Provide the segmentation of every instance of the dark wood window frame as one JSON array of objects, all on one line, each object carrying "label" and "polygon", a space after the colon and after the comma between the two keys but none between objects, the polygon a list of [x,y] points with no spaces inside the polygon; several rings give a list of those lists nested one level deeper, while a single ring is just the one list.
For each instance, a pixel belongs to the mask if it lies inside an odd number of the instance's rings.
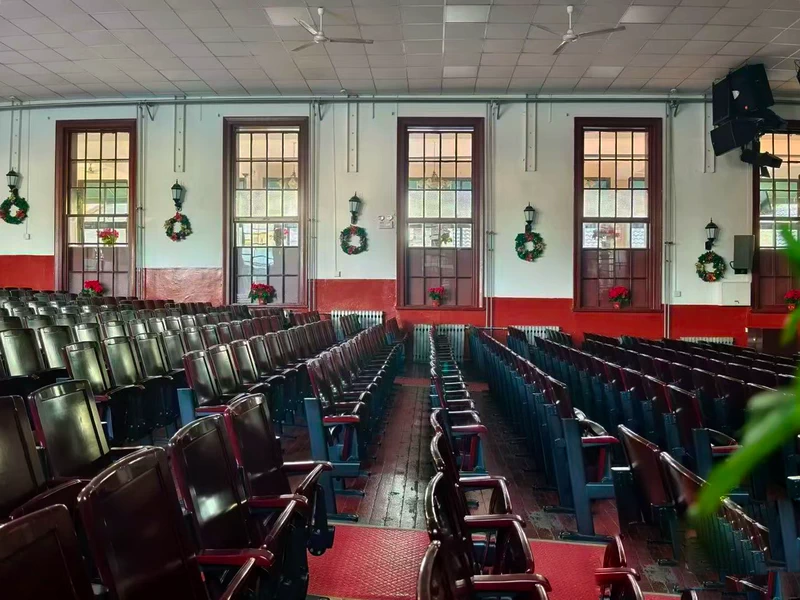
[{"label": "dark wood window frame", "polygon": [[[478,117],[399,117],[397,121],[397,275],[397,291],[396,304],[398,309],[441,310],[453,309],[462,310],[483,310],[483,301],[481,272],[483,245],[482,218],[483,201],[484,155],[484,118]],[[472,222],[474,226],[471,243],[474,255],[472,274],[472,297],[475,302],[471,305],[444,305],[440,307],[434,307],[430,305],[413,305],[406,302],[407,292],[406,257],[408,231],[407,205],[408,159],[408,130],[415,127],[473,127],[472,174],[473,186]]]},{"label": "dark wood window frame", "polygon": [[308,150],[308,117],[289,118],[253,117],[225,117],[223,121],[223,264],[224,298],[227,303],[235,302],[233,295],[233,279],[235,272],[233,261],[232,242],[234,233],[233,206],[234,199],[233,188],[235,162],[235,134],[239,127],[277,126],[292,127],[299,127],[298,168],[297,174],[298,182],[298,204],[300,231],[299,235],[300,251],[300,265],[298,279],[298,297],[301,301],[296,304],[272,304],[272,306],[299,307],[307,306],[308,282],[307,278],[308,222],[307,172],[309,159]]},{"label": "dark wood window frame", "polygon": [[662,214],[663,192],[662,182],[663,154],[662,137],[663,119],[657,118],[575,117],[574,122],[574,199],[573,204],[574,218],[573,267],[573,312],[604,312],[614,310],[610,302],[606,305],[583,307],[581,301],[583,234],[582,230],[584,194],[583,178],[584,164],[584,130],[588,128],[647,128],[649,133],[648,150],[648,176],[651,182],[648,208],[649,222],[649,256],[647,262],[649,289],[646,307],[627,307],[624,312],[652,313],[662,311],[662,274],[661,267],[662,245]]},{"label": "dark wood window frame", "polygon": [[[752,302],[751,311],[759,313],[786,313],[785,303],[764,305],[761,304],[760,281],[761,277],[760,242],[760,177],[759,168],[754,166],[752,170],[752,230],[755,238],[751,284],[751,298]],[[789,120],[787,124],[787,131],[769,133],[777,133],[800,134],[800,120]],[[782,265],[774,265],[773,269],[779,266],[789,269],[788,262],[782,255],[776,252],[776,261],[782,261]],[[760,142],[756,142],[753,150],[757,153],[762,152]],[[800,277],[793,276],[794,286],[800,287]],[[775,236],[780,235],[776,229]],[[795,155],[790,148],[791,156]]]},{"label": "dark wood window frame", "polygon": [[136,283],[137,277],[136,264],[137,200],[136,176],[138,167],[137,162],[137,119],[111,119],[107,120],[60,120],[56,122],[55,189],[55,289],[66,290],[69,284],[69,255],[67,249],[67,233],[66,210],[68,199],[70,147],[71,133],[78,132],[104,133],[113,132],[128,132],[130,148],[129,157],[129,211],[128,218],[130,263],[129,270],[129,286],[128,295],[132,296],[136,294]]}]

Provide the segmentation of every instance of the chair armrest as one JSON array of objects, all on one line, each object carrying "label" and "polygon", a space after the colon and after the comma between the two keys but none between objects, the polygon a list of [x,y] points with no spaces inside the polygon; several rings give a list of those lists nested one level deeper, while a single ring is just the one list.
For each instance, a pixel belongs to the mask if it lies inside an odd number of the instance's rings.
[{"label": "chair armrest", "polygon": [[607,436],[609,435],[607,431],[603,426],[596,422],[588,419],[584,418],[580,422],[584,429],[589,431],[592,435],[597,436]]},{"label": "chair armrest", "polygon": [[134,447],[113,447],[109,449],[109,456],[114,460],[118,460],[134,452],[136,452],[145,448],[145,446],[138,446]]},{"label": "chair armrest", "polygon": [[9,516],[14,519],[41,509],[59,504],[65,505],[72,514],[77,504],[77,496],[90,480],[84,479],[74,479],[67,482],[48,489],[32,498],[11,512]]},{"label": "chair armrest", "polygon": [[619,443],[618,439],[613,436],[607,435],[602,435],[598,436],[591,436],[581,437],[582,447],[591,447],[615,444]]},{"label": "chair armrest", "polygon": [[461,476],[458,481],[459,488],[468,489],[491,489],[493,490],[490,502],[490,512],[496,514],[503,514],[512,513],[512,504],[505,478],[501,477],[485,476]]},{"label": "chair armrest", "polygon": [[258,567],[268,569],[275,563],[275,555],[267,549],[263,548],[258,549],[213,549],[200,551],[196,556],[199,565],[204,566],[239,566],[243,565],[252,559]]},{"label": "chair armrest", "polygon": [[448,410],[452,412],[475,412],[472,410],[474,407],[474,402],[469,399],[449,399],[445,398],[444,402],[447,406]]},{"label": "chair armrest", "polygon": [[352,411],[358,411],[363,404],[364,403],[356,401],[350,402],[336,402],[334,406],[335,409],[340,409]]},{"label": "chair armrest", "polygon": [[266,383],[270,385],[277,384],[283,384],[287,378],[283,375],[271,375],[266,377]]},{"label": "chair armrest", "polygon": [[299,509],[307,510],[309,506],[307,498],[297,494],[286,494],[277,496],[253,496],[248,499],[248,506],[254,509],[266,509],[271,510],[278,509],[285,510],[293,501],[297,504]]},{"label": "chair armrest", "polygon": [[327,461],[293,461],[291,462],[284,462],[281,467],[282,471],[287,474],[302,473],[310,473],[318,467],[322,467],[323,471],[331,471],[333,467],[332,463]]},{"label": "chair armrest", "polygon": [[323,417],[323,425],[339,425],[356,424],[360,423],[360,417],[356,415],[338,415],[334,416],[329,416]]},{"label": "chair armrest", "polygon": [[706,428],[706,432],[707,431],[712,444],[718,446],[736,446],[739,444],[737,440],[719,431],[710,428]]},{"label": "chair armrest", "polygon": [[260,569],[256,564],[256,558],[249,558],[239,570],[227,587],[223,593],[219,596],[218,600],[233,600],[246,591],[245,586],[249,578],[257,574]]},{"label": "chair armrest", "polygon": [[616,581],[623,580],[629,575],[633,576],[637,581],[640,580],[640,574],[634,569],[626,567],[605,567],[595,570],[595,578],[598,585],[607,585]]},{"label": "chair armrest", "polygon": [[512,527],[515,523],[520,524],[524,522],[521,516],[513,514],[507,514],[503,515],[468,515],[464,517],[464,523],[470,529],[502,529]]},{"label": "chair armrest", "polygon": [[732,454],[740,448],[742,447],[738,445],[734,445],[732,446],[712,446],[711,451],[713,456],[726,456]]},{"label": "chair armrest", "polygon": [[265,537],[262,545],[262,549],[269,549],[284,536],[284,532],[291,524],[296,515],[300,516],[304,521],[306,517],[305,514],[309,509],[308,501],[303,504],[295,500],[290,502],[273,523],[271,528]]},{"label": "chair armrest", "polygon": [[229,406],[222,404],[224,405],[194,407],[196,408],[194,410],[196,414],[203,414],[207,415],[216,414],[221,414],[225,413]]},{"label": "chair armrest", "polygon": [[540,600],[546,600],[547,596],[546,592],[551,591],[551,586],[547,578],[538,574],[532,573],[530,574],[479,575],[473,576],[473,584],[475,591],[480,593],[503,592],[511,593],[513,592],[534,594],[531,599]]},{"label": "chair armrest", "polygon": [[478,423],[471,425],[464,425],[452,426],[451,430],[453,434],[457,434],[466,435],[464,434],[481,435],[488,433],[488,428],[482,424]]}]

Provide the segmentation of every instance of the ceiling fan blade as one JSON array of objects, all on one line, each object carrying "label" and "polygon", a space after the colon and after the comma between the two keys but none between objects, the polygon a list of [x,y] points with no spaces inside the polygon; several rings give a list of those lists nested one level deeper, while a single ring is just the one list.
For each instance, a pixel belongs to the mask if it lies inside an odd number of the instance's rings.
[{"label": "ceiling fan blade", "polygon": [[304,21],[303,20],[295,19],[299,25],[312,35],[317,35],[318,31],[316,30],[310,25]]},{"label": "ceiling fan blade", "polygon": [[317,43],[313,42],[310,42],[293,49],[292,51],[295,52],[301,51],[307,48],[314,46]]},{"label": "ceiling fan blade", "polygon": [[372,44],[374,40],[369,40],[357,38],[329,38],[326,42],[337,43],[349,43],[368,44]]},{"label": "ceiling fan blade", "polygon": [[577,38],[591,37],[591,36],[608,34],[625,30],[625,26],[617,26],[617,27],[601,29],[577,34],[576,35]]},{"label": "ceiling fan blade", "polygon": [[560,37],[563,35],[543,25],[536,24],[532,24],[532,26],[542,30],[556,36]]},{"label": "ceiling fan blade", "polygon": [[557,55],[560,54],[569,42],[565,41],[562,41],[556,49],[554,50],[553,55]]}]

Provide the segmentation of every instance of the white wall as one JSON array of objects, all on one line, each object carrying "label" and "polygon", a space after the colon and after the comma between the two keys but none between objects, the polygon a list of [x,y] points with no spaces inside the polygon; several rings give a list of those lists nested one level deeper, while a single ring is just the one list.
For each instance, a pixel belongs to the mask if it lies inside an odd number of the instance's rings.
[{"label": "white wall", "polygon": [[[666,118],[666,106],[652,103],[574,103],[538,104],[537,133],[537,171],[524,171],[525,105],[505,103],[495,124],[493,210],[495,239],[493,291],[496,297],[572,297],[573,189],[573,118],[577,116],[633,116]],[[357,173],[347,173],[347,104],[322,105],[322,121],[318,124],[316,232],[316,278],[394,279],[396,271],[396,230],[378,230],[378,216],[396,213],[396,120],[398,116],[487,116],[486,104],[448,104],[378,103],[359,105],[359,168]],[[144,264],[145,268],[222,267],[222,124],[225,116],[310,116],[309,105],[304,104],[192,105],[186,108],[186,169],[181,174],[173,171],[174,107],[157,106],[154,121],[145,118],[140,133],[144,143],[143,178],[139,201],[144,208]],[[735,153],[717,159],[714,172],[704,172],[704,112],[701,104],[682,104],[672,126],[674,266],[673,280],[664,293],[675,304],[718,304],[721,298],[720,284],[704,284],[694,274],[694,262],[703,249],[705,223],[711,218],[721,227],[719,245],[714,249],[729,261],[732,257],[733,235],[751,232],[751,174]],[[0,224],[0,254],[54,254],[55,122],[62,119],[136,118],[135,107],[100,106],[91,108],[57,108],[26,111],[22,116],[21,154],[19,168],[23,176],[21,193],[32,206],[26,228]],[[512,239],[523,230],[522,208],[529,202],[538,210],[537,226],[548,246],[544,256],[532,265],[516,259]],[[370,252],[350,258],[338,250],[338,232],[350,222],[347,201],[356,192],[364,201],[360,223],[370,234]],[[162,222],[173,213],[169,189],[176,177],[186,189],[184,211],[192,221],[194,235],[178,245],[165,238]],[[0,112],[0,165],[8,165],[11,113]],[[729,273],[726,281],[749,280]]]}]

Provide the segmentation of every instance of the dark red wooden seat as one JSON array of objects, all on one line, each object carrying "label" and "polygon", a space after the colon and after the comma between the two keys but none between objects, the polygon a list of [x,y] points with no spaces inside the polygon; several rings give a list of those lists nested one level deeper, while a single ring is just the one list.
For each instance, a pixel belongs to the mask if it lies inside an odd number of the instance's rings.
[{"label": "dark red wooden seat", "polygon": [[[663,478],[659,461],[660,449],[657,445],[649,441],[623,425],[619,425],[618,430],[618,437],[623,448],[630,470],[637,496],[636,501],[639,515],[628,515],[631,517],[640,515],[644,521],[651,524],[660,525],[663,521],[662,513],[670,504],[670,499]],[[629,523],[620,522],[623,531],[627,530]]]},{"label": "dark red wooden seat", "polygon": [[77,496],[85,483],[75,480],[54,482],[47,480],[38,455],[24,401],[20,396],[0,396],[0,482],[0,521],[9,517],[17,517],[51,505],[64,504],[71,512],[75,508]]},{"label": "dark red wooden seat", "polygon": [[[203,600],[247,597],[254,584],[278,579],[275,575],[270,576],[278,567],[277,557],[266,549],[213,549],[195,550],[188,534],[165,453],[161,448],[145,448],[121,460],[99,474],[88,484],[79,497],[79,507],[95,562],[104,586],[108,588],[110,597],[122,600],[151,600],[157,598],[169,598],[173,600]],[[202,566],[210,570],[209,577],[201,572]]]},{"label": "dark red wooden seat", "polygon": [[73,522],[67,507],[55,505],[13,520],[0,526],[0,592],[3,598],[18,600],[93,600],[94,596],[92,586],[84,566],[78,538],[73,528]]},{"label": "dark red wooden seat", "polygon": [[181,428],[171,439],[169,445],[170,461],[180,495],[183,501],[200,548],[240,552],[244,550],[272,560],[280,566],[281,585],[283,591],[293,597],[304,598],[308,583],[308,565],[306,551],[306,524],[311,509],[306,498],[298,496],[288,499],[246,497],[222,416],[212,415],[195,421]]}]

